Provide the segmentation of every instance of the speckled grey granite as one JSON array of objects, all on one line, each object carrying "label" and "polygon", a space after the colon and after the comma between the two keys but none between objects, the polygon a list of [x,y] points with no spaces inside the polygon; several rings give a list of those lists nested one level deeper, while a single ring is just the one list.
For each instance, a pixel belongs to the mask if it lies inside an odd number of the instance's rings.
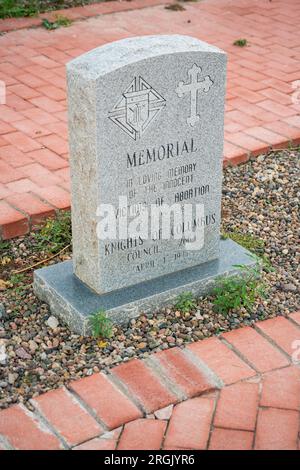
[{"label": "speckled grey granite", "polygon": [[201,295],[210,291],[213,287],[218,277],[224,275],[232,275],[241,272],[233,266],[239,264],[253,265],[254,261],[249,252],[231,240],[227,239],[220,242],[220,259],[207,262],[203,264],[170,274],[110,293],[97,295],[73,275],[72,261],[68,261],[37,270],[34,274],[34,289],[39,298],[48,303],[53,314],[67,323],[71,330],[84,335],[88,334],[88,323],[87,316],[104,308],[107,315],[114,323],[125,324],[132,318],[136,317],[143,312],[147,314],[163,306],[172,305],[179,294],[185,291],[190,291],[196,295]]},{"label": "speckled grey granite", "polygon": [[[73,259],[74,271],[77,277],[97,293],[103,294],[219,258],[219,239],[225,86],[226,66],[226,56],[223,51],[191,37],[174,35],[170,36],[151,36],[122,40],[95,49],[71,61],[67,67],[70,156],[72,195]],[[198,227],[204,226],[204,247],[197,251],[188,251],[180,244],[180,240],[145,240],[135,247],[125,241],[121,248],[111,244],[116,240],[98,240],[95,227],[100,220],[96,213],[99,204],[111,203],[118,207],[119,195],[128,197],[130,208],[142,203],[146,208],[162,197],[165,204],[183,203],[204,204],[204,218],[197,220]],[[182,239],[187,238],[179,224],[177,230],[182,230]],[[111,294],[113,299],[121,294]]]}]

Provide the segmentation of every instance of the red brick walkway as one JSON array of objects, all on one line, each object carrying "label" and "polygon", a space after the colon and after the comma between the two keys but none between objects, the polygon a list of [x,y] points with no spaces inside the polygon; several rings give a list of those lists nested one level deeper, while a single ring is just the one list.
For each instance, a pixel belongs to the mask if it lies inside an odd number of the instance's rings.
[{"label": "red brick walkway", "polygon": [[[300,143],[300,4],[298,0],[275,0],[271,1],[251,0],[205,0],[198,3],[185,4],[186,10],[177,12],[166,10],[163,5],[149,8],[103,15],[83,21],[77,21],[71,27],[49,32],[41,28],[16,30],[0,37],[0,80],[6,84],[7,100],[0,108],[0,236],[4,239],[26,233],[44,217],[69,206],[69,180],[65,85],[65,65],[70,59],[107,42],[135,35],[170,33],[188,34],[212,43],[226,50],[229,56],[225,133],[225,162],[236,163],[247,160],[250,154],[255,155],[270,148],[287,146],[291,141]],[[91,6],[88,11],[81,7],[80,13],[73,12],[75,17],[100,13],[99,6]],[[0,28],[22,27],[22,21],[2,20]],[[239,38],[247,38],[250,47],[239,48],[232,43]],[[115,9],[119,6],[124,10],[124,1],[121,5],[115,2],[108,7]],[[136,0],[129,8],[141,6],[142,0]],[[159,0],[145,0],[145,5],[152,4]]]},{"label": "red brick walkway", "polygon": [[62,388],[47,393],[32,400],[34,413],[19,404],[0,412],[0,449],[121,449],[125,450],[192,449],[242,449],[300,449],[300,312],[291,315],[288,319],[280,317],[257,323],[254,329],[247,327],[191,344],[184,349],[174,348],[155,354],[144,360],[133,359],[112,369],[109,375],[96,374],[71,383],[68,389]]}]

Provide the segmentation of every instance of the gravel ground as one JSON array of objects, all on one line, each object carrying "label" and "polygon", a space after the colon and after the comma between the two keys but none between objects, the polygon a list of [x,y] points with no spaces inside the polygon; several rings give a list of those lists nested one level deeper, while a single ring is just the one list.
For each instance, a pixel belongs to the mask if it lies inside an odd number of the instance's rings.
[{"label": "gravel ground", "polygon": [[[34,296],[31,285],[32,273],[26,273],[22,279],[12,278],[13,286],[0,291],[2,306],[0,310],[0,390],[1,408],[17,402],[27,402],[30,398],[78,378],[103,370],[134,357],[144,357],[152,352],[175,346],[179,346],[245,325],[251,325],[256,321],[288,313],[299,309],[299,216],[298,209],[300,193],[299,184],[299,151],[282,151],[259,157],[253,161],[240,166],[226,169],[224,173],[223,198],[223,232],[232,233],[235,238],[239,234],[249,234],[261,240],[259,251],[268,257],[275,271],[262,274],[268,287],[268,298],[257,301],[251,313],[241,309],[225,317],[214,312],[211,297],[197,299],[197,309],[187,313],[178,312],[175,308],[164,309],[147,318],[143,315],[130,322],[127,329],[115,328],[113,336],[106,345],[92,338],[86,338],[73,334],[61,323],[57,325],[48,308]],[[45,258],[48,254],[38,251],[36,240],[32,234],[1,245],[2,280],[11,279],[11,272]],[[70,253],[66,252],[53,262],[70,258]]]}]

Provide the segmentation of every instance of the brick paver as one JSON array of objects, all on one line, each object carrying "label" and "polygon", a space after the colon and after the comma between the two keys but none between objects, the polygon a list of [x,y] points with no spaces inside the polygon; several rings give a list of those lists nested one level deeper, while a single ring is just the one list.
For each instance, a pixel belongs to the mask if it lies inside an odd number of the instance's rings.
[{"label": "brick paver", "polygon": [[259,384],[257,383],[241,382],[236,384],[231,385],[221,390],[220,397],[217,406],[214,421],[214,425],[218,427],[251,431],[254,431],[255,427],[257,411],[259,400]]},{"label": "brick paver", "polygon": [[296,410],[300,411],[300,369],[296,367],[289,367],[284,369],[273,371],[265,375],[264,376],[262,382],[262,393],[260,402],[261,406]]},{"label": "brick paver", "polygon": [[122,427],[106,433],[98,437],[85,442],[73,448],[73,450],[113,450],[116,448],[118,440],[122,431]]},{"label": "brick paver", "polygon": [[169,425],[164,444],[164,447],[171,449],[175,447],[186,449],[205,449],[207,445],[214,408],[214,399],[206,397],[197,397],[178,404],[174,409]]},{"label": "brick paver", "polygon": [[116,447],[116,441],[112,439],[109,439],[95,438],[80,445],[75,447],[73,450],[82,450],[80,451],[86,450],[90,451],[91,450],[114,450]]},{"label": "brick paver", "polygon": [[263,408],[259,410],[257,425],[255,444],[255,450],[297,450],[297,445],[299,425],[299,413],[295,411],[270,408]]},{"label": "brick paver", "polygon": [[210,368],[213,371],[222,379],[224,383],[228,385],[253,376],[257,373],[251,368],[215,336],[206,340],[190,344],[187,348],[199,359],[205,362]]},{"label": "brick paver", "polygon": [[240,431],[228,429],[215,428],[212,432],[212,434],[210,439],[209,450],[251,450],[252,448],[254,433],[247,431]]},{"label": "brick paver", "polygon": [[131,361],[118,366],[113,369],[113,373],[137,398],[147,413],[151,413],[156,410],[164,407],[171,403],[174,403],[178,401],[177,397],[173,392],[168,390],[162,383],[160,379],[155,372],[145,365],[145,363],[138,359],[133,359]]},{"label": "brick paver", "polygon": [[174,382],[175,382],[184,393],[186,397],[192,397],[216,387],[217,385],[206,373],[199,370],[183,353],[178,347],[160,352],[154,356],[159,362],[167,376]]},{"label": "brick paver", "polygon": [[297,312],[296,312],[290,315],[290,318],[299,325],[300,325],[300,311],[299,311]]},{"label": "brick paver", "polygon": [[0,215],[1,219],[4,223],[1,230],[2,237],[5,239],[11,238],[15,236],[19,236],[23,235],[28,232],[29,228],[29,222],[28,217],[19,211],[18,211],[11,206],[4,200],[0,202]]},{"label": "brick paver", "polygon": [[125,426],[118,445],[118,450],[145,450],[149,449],[154,450],[158,450],[161,448],[164,435],[166,428],[167,423],[165,421],[152,419],[142,419],[126,424]]},{"label": "brick paver", "polygon": [[[184,5],[185,11],[176,12],[164,9],[165,0],[134,0],[130,2],[110,2],[71,9],[61,12],[72,19],[90,18],[85,21],[75,21],[72,26],[49,32],[41,28],[17,29],[41,25],[41,18],[54,18],[55,12],[44,14],[39,18],[12,19],[0,20],[0,31],[12,31],[0,37],[0,80],[6,84],[7,103],[0,105],[0,202],[5,201],[0,212],[0,236],[4,239],[26,233],[33,225],[19,222],[33,216],[28,209],[11,203],[9,198],[22,194],[36,198],[56,209],[64,209],[70,206],[69,189],[67,127],[65,85],[65,64],[73,58],[93,48],[114,40],[142,34],[187,34],[217,45],[228,53],[228,71],[225,128],[224,164],[236,164],[247,160],[250,154],[256,155],[271,148],[286,146],[292,141],[296,144],[300,142],[300,105],[297,84],[300,79],[300,37],[299,22],[300,6],[298,0],[279,0],[268,2],[241,0],[204,0],[198,3],[188,3]],[[232,45],[235,40],[246,37],[249,46],[242,48]],[[48,212],[41,207],[40,217],[46,217]]]},{"label": "brick paver", "polygon": [[32,228],[41,224],[43,218],[50,217],[54,215],[55,211],[53,207],[47,203],[39,199],[34,193],[30,193],[22,194],[18,193],[8,197],[7,202],[13,207],[20,209],[24,213],[30,216],[30,222]]},{"label": "brick paver", "polygon": [[279,351],[274,347],[263,337],[252,328],[248,327],[240,330],[227,333],[222,336],[240,352],[253,366],[257,371],[262,373],[274,369],[275,369],[289,365],[288,359]]},{"label": "brick paver", "polygon": [[123,429],[124,428],[120,427],[101,435],[100,437],[96,437],[79,445],[80,446],[73,447],[73,450],[114,450],[117,446],[118,440]]},{"label": "brick paver", "polygon": [[278,317],[261,322],[257,323],[257,328],[270,339],[276,343],[284,352],[290,356],[292,356],[295,351],[294,344],[295,341],[299,341],[300,339],[299,329],[293,323],[282,317]]},{"label": "brick paver", "polygon": [[63,448],[62,444],[54,434],[44,425],[39,421],[37,417],[30,412],[24,407],[19,405],[15,405],[8,409],[1,411],[0,420],[0,436],[2,435],[11,445],[15,450],[58,450]]},{"label": "brick paver", "polygon": [[[281,342],[282,320],[284,320],[284,332],[288,331],[287,325],[293,326],[287,338],[293,342],[299,338],[300,328],[293,321],[299,314],[291,314],[290,318],[267,320],[258,324],[261,329],[264,324],[272,327],[272,339],[267,336],[260,342],[254,329],[241,328],[224,335],[226,341],[222,342],[217,338],[206,339],[189,345],[186,351],[175,348],[151,356],[145,360],[134,359],[112,369],[107,376],[99,373],[70,383],[68,387],[48,392],[31,400],[35,412],[28,411],[24,406],[16,405],[0,412],[0,449],[25,449],[130,450],[136,449],[157,450],[217,449],[222,450],[275,449],[300,449],[300,369],[298,365],[283,365],[281,357],[275,354],[275,360],[267,362],[261,360],[262,351],[271,356],[278,349],[277,339]],[[181,388],[188,394],[197,395],[192,398],[175,396],[175,389]],[[257,346],[258,361],[253,357],[249,344],[252,339]],[[246,363],[250,352],[251,360],[259,370],[255,372]],[[214,382],[214,391],[208,391],[207,373]],[[142,404],[144,412],[139,409],[136,403]]]},{"label": "brick paver", "polygon": [[70,447],[75,446],[94,437],[98,436],[103,433],[103,429],[95,420],[66,389],[62,388],[57,390],[51,391],[47,394],[42,395],[31,401],[35,407],[47,420],[66,442]]}]

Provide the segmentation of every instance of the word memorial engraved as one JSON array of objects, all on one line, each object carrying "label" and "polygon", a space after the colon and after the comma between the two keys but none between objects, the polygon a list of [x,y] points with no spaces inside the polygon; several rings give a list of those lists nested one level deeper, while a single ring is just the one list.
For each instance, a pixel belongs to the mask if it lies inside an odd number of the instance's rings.
[{"label": "word memorial engraved", "polygon": [[221,191],[226,60],[225,52],[191,37],[175,35],[131,38],[102,46],[72,60],[67,66],[69,128],[72,206],[73,260],[35,271],[34,287],[37,295],[49,304],[54,314],[63,318],[74,331],[88,335],[88,315],[101,309],[115,322],[125,323],[142,311],[146,313],[172,302],[183,290],[200,294],[210,290],[218,276],[236,271],[234,265],[252,263],[245,250],[229,240],[220,240]]}]

